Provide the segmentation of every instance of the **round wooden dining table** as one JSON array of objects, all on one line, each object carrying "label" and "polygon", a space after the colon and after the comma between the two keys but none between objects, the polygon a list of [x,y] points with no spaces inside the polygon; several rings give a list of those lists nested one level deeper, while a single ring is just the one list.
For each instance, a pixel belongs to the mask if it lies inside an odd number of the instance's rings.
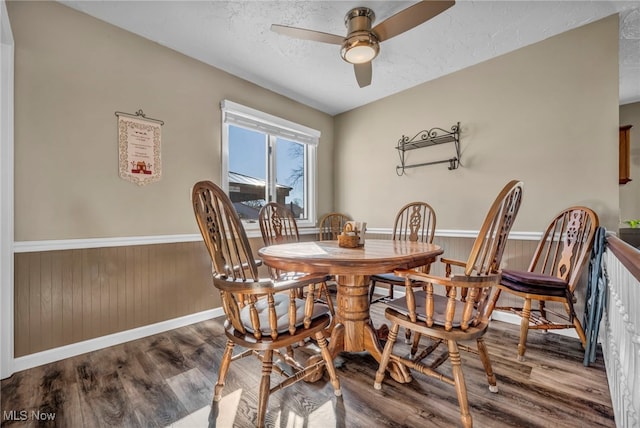
[{"label": "round wooden dining table", "polygon": [[[382,347],[378,338],[378,333],[372,324],[369,313],[369,275],[392,272],[396,269],[408,269],[431,264],[443,251],[439,246],[428,243],[405,241],[367,239],[364,246],[356,248],[344,248],[339,246],[337,241],[323,241],[301,242],[273,245],[261,248],[258,253],[263,262],[271,267],[290,272],[321,273],[335,275],[337,283],[336,310],[336,321],[330,339],[329,348],[333,357],[342,352],[357,352],[368,351],[379,363],[382,353]],[[404,384],[412,380],[406,367],[392,361],[389,367],[390,376],[395,380]]]}]

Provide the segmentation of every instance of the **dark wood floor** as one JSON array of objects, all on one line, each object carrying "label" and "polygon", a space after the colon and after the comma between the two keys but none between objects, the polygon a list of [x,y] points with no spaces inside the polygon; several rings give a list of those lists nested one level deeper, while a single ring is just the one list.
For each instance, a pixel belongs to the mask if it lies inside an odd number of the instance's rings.
[{"label": "dark wood floor", "polygon": [[[212,320],[17,373],[1,382],[2,426],[119,427],[251,427],[255,420],[260,368],[255,359],[244,359],[232,364],[222,401],[212,409],[210,403],[225,338],[220,320]],[[463,352],[462,357],[472,415],[476,427],[615,427],[605,371],[600,352],[595,364],[586,369],[582,364],[582,351],[578,340],[531,331],[526,362],[520,363],[515,359],[518,326],[493,321],[486,338],[500,390],[498,394],[489,393],[483,368],[476,355]],[[314,384],[302,382],[271,395],[266,426],[283,427],[444,427],[459,426],[458,404],[453,387],[418,374],[410,384],[400,385],[386,378],[381,392],[374,390],[372,381],[378,364],[369,354],[349,354],[340,356],[338,374],[342,383],[343,397],[335,397],[327,377]],[[381,322],[384,304],[373,305],[373,318],[376,325]],[[42,420],[54,414],[54,421]]]}]

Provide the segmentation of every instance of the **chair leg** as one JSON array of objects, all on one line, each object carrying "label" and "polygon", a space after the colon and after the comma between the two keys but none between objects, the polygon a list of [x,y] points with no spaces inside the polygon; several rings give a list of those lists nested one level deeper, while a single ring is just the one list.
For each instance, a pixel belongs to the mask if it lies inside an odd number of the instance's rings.
[{"label": "chair leg", "polygon": [[324,294],[326,300],[326,304],[329,308],[331,314],[335,316],[335,311],[333,302],[326,282],[322,282],[321,285],[321,291],[320,289],[318,295]]},{"label": "chair leg", "polygon": [[[538,300],[538,305],[540,316],[545,322],[548,322],[547,315],[546,306],[546,302],[543,300]],[[541,331],[545,333],[548,333],[549,329],[541,329],[538,331]]]},{"label": "chair leg", "polygon": [[262,369],[262,373],[259,396],[257,420],[257,427],[263,428],[264,424],[268,400],[270,392],[271,374],[273,365],[272,360],[273,354],[273,350],[266,350],[263,356]]},{"label": "chair leg", "polygon": [[406,328],[405,329],[405,344],[412,344],[411,335],[412,337],[412,332],[410,329]]},{"label": "chair leg", "polygon": [[218,379],[214,389],[214,394],[213,401],[216,402],[221,400],[221,394],[225,384],[226,376],[227,376],[233,352],[234,344],[232,341],[228,340],[222,358],[218,376]]},{"label": "chair leg", "polygon": [[480,358],[486,372],[489,385],[489,390],[494,393],[498,393],[498,389],[495,374],[493,373],[488,351],[487,350],[483,337],[481,337],[476,340],[477,342],[477,346]]},{"label": "chair leg", "polygon": [[334,388],[334,393],[337,397],[342,395],[341,390],[339,379],[338,380],[332,357],[327,345],[327,341],[322,332],[318,332],[316,335],[316,340],[321,352],[321,354],[325,362],[325,365],[330,378],[331,383]]},{"label": "chair leg", "polygon": [[583,327],[575,313],[571,313],[571,309],[567,303],[563,302],[568,315],[573,318],[573,325],[580,339],[583,349],[585,349],[587,340]]},{"label": "chair leg", "polygon": [[371,282],[370,280],[369,291],[369,302],[372,303],[373,303],[373,298],[375,287],[376,282],[372,280]]},{"label": "chair leg", "polygon": [[540,300],[538,301],[540,316],[545,320],[547,319],[547,315],[546,311],[545,302],[544,300]]},{"label": "chair leg", "polygon": [[319,296],[323,294],[326,300],[326,304],[329,308],[329,310],[332,316],[331,322],[325,331],[325,337],[330,337],[331,334],[336,323],[335,309],[328,286],[326,282],[321,282],[320,289],[318,294]]},{"label": "chair leg", "polygon": [[449,356],[455,388],[459,403],[462,425],[464,428],[472,428],[472,418],[469,412],[469,409],[466,386],[461,365],[461,358],[457,344],[453,339],[448,341]]},{"label": "chair leg", "polygon": [[421,336],[421,334],[417,332],[415,332],[414,335],[410,352],[410,354],[412,357],[416,354],[418,349]]},{"label": "chair leg", "polygon": [[518,361],[526,361],[524,356],[526,349],[526,344],[530,319],[531,310],[531,306],[532,302],[531,299],[525,299],[523,306],[520,333],[520,338],[518,346]]},{"label": "chair leg", "polygon": [[382,382],[385,376],[385,372],[390,359],[393,347],[397,339],[398,334],[399,330],[399,324],[393,323],[388,335],[387,340],[381,358],[380,362],[379,367],[376,373],[374,383],[374,389],[380,390],[382,386]]},{"label": "chair leg", "polygon": [[501,294],[501,290],[495,287],[495,291],[494,291],[490,302],[486,313],[488,317],[491,317],[492,313],[494,310]]}]

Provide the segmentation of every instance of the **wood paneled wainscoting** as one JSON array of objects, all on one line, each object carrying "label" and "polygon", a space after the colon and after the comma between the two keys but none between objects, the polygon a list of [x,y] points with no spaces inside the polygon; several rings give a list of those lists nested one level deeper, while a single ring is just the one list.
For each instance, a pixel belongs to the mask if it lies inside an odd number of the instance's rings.
[{"label": "wood paneled wainscoting", "polygon": [[[172,327],[171,321],[187,316],[182,325],[222,315],[219,293],[212,287],[210,258],[199,235],[195,238],[188,234],[184,242],[173,242],[152,244],[124,245],[125,239],[83,240],[64,241],[61,249],[56,249],[56,244],[46,245],[44,250],[39,250],[40,246],[18,243],[14,258],[14,359],[137,329],[169,321],[164,330]],[[164,331],[159,327],[130,337],[135,338]],[[263,244],[261,239],[251,238],[251,245],[255,251]],[[39,359],[40,363],[56,360],[56,355]],[[108,346],[128,339],[124,337],[109,341]],[[30,362],[18,365],[17,370],[35,365]],[[65,357],[75,353],[71,351],[60,356]]]},{"label": "wood paneled wainscoting", "polygon": [[14,316],[15,356],[19,357],[144,326],[219,307],[219,296],[210,283],[210,260],[202,242],[175,243],[29,252],[15,254]]}]

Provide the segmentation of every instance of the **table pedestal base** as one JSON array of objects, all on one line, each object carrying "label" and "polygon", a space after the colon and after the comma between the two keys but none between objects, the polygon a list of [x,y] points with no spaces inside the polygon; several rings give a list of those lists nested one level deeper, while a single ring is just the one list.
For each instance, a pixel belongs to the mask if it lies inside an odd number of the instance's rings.
[{"label": "table pedestal base", "polygon": [[[337,322],[334,327],[329,340],[329,351],[334,359],[341,352],[358,352],[367,351],[380,363],[383,348],[379,340],[379,333],[387,332],[388,328],[380,332],[373,327],[369,314],[369,276],[363,275],[340,275],[336,278],[338,283],[336,316]],[[396,381],[400,383],[407,383],[411,381],[411,376],[406,366],[390,361],[388,367],[389,374]],[[315,381],[322,377],[322,372],[315,376],[307,378],[308,381]],[[387,327],[383,326],[380,330]]]}]

